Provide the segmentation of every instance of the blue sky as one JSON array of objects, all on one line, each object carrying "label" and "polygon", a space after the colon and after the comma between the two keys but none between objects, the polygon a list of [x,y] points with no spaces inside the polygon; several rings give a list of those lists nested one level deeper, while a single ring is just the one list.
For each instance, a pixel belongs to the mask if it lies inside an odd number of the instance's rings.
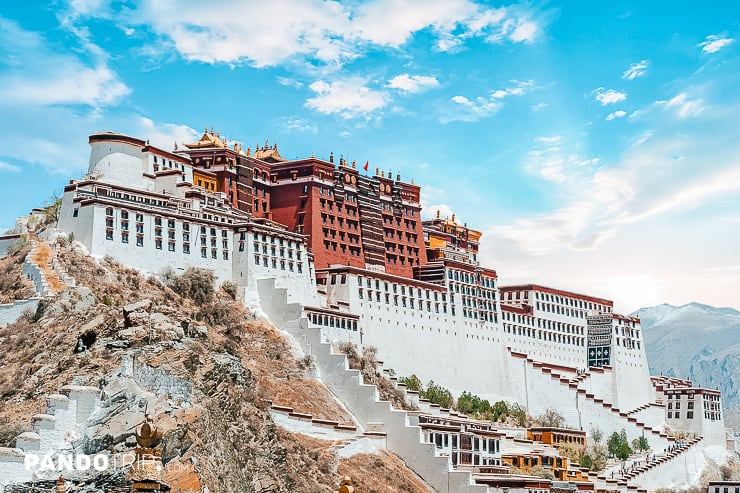
[{"label": "blue sky", "polygon": [[5,123],[0,134],[0,228],[11,228],[13,221],[87,169],[87,134],[110,129],[145,138],[167,149],[196,138],[206,125],[247,146],[277,142],[284,157],[341,155],[421,183],[426,214],[440,210],[484,231],[481,258],[497,270],[503,283],[536,282],[612,298],[621,312],[660,302],[679,304],[694,301],[740,308],[740,150],[737,124],[740,114],[739,8],[730,2],[717,10],[686,2],[590,2],[494,3],[465,0],[387,0],[332,2],[316,0],[175,2],[165,1],[61,0],[29,7],[10,1],[0,6],[0,115]]}]

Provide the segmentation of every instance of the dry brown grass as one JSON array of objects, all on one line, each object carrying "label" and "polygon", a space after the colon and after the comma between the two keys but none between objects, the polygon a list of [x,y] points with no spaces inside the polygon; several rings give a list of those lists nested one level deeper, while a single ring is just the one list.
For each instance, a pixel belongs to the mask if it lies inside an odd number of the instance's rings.
[{"label": "dry brown grass", "polygon": [[336,486],[344,475],[350,476],[355,490],[364,493],[427,493],[431,491],[419,477],[405,465],[401,459],[382,449],[378,454],[357,454],[340,462],[337,471]]},{"label": "dry brown grass", "polygon": [[[52,299],[40,318],[28,316],[0,331],[0,396],[0,422],[19,423],[28,430],[30,416],[43,411],[46,395],[57,392],[75,376],[84,375],[87,384],[96,385],[118,367],[123,350],[103,348],[103,344],[96,344],[84,355],[73,353],[81,329],[98,315],[104,320],[95,330],[98,342],[115,338],[123,325],[121,306],[146,298],[152,300],[152,311],[166,314],[176,323],[186,318],[208,326],[208,337],[184,342],[182,349],[162,343],[159,352],[150,351],[144,342],[135,343],[141,350],[139,361],[193,382],[194,402],[202,407],[201,411],[171,416],[177,429],[189,435],[192,444],[180,459],[185,464],[190,456],[196,459],[200,482],[213,491],[262,491],[331,492],[337,484],[337,461],[331,449],[332,443],[293,434],[279,428],[273,423],[264,400],[269,399],[321,418],[347,422],[350,418],[325,387],[311,376],[304,361],[297,360],[283,336],[266,322],[255,320],[252,314],[223,291],[217,291],[211,302],[200,305],[175,293],[154,278],[147,278],[108,259],[98,263],[76,251],[63,247],[59,256],[65,269],[82,285],[92,289],[99,303],[81,312],[72,310],[68,302],[61,302],[72,290]],[[378,477],[390,477],[399,484],[412,485],[396,477],[414,477],[400,462],[389,459],[388,463],[357,466],[350,460],[343,470],[362,479],[366,466]],[[224,352],[236,356],[241,363],[242,374],[234,377],[215,362]],[[190,469],[180,474],[173,474],[174,492],[185,491],[197,483]]]},{"label": "dry brown grass", "polygon": [[30,245],[28,245],[16,253],[0,259],[0,304],[13,303],[14,301],[26,299],[35,295],[35,289],[31,281],[26,278],[22,273],[23,262],[30,249]]}]

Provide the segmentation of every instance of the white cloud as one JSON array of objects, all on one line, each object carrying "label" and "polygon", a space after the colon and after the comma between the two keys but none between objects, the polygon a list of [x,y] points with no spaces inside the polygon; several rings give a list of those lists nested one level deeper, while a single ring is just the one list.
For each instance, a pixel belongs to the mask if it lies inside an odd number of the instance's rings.
[{"label": "white cloud", "polygon": [[478,97],[473,100],[461,95],[452,96],[451,101],[457,104],[449,114],[443,115],[440,119],[440,123],[448,123],[454,121],[458,121],[473,122],[492,115],[498,112],[504,105],[503,99],[513,96],[521,96],[535,90],[535,84],[533,80],[525,81],[520,81],[512,80],[513,86],[504,89],[500,89],[492,91],[489,97]]},{"label": "white cloud", "polygon": [[309,88],[316,93],[315,97],[308,99],[305,104],[310,108],[325,114],[338,114],[347,119],[359,117],[369,118],[376,112],[386,106],[389,99],[387,93],[367,87],[367,81],[359,77],[351,77],[344,79],[336,80],[332,82],[318,81],[310,84]]},{"label": "white cloud", "polygon": [[704,105],[702,99],[691,99],[686,92],[682,92],[671,99],[667,101],[658,101],[657,104],[662,105],[675,111],[676,114],[679,118],[684,119],[690,117],[695,117],[702,113],[704,109]]},{"label": "white cloud", "polygon": [[622,78],[628,80],[633,80],[642,76],[646,73],[648,66],[648,60],[642,60],[639,62],[631,64],[629,68],[623,73]]},{"label": "white cloud", "polygon": [[303,118],[294,117],[282,118],[279,125],[288,132],[297,133],[301,133],[318,134],[318,127],[315,123]]},{"label": "white cloud", "polygon": [[548,104],[546,103],[538,103],[534,105],[532,105],[532,111],[537,112],[546,109],[548,106]]},{"label": "white cloud", "polygon": [[715,53],[732,43],[735,39],[717,35],[710,35],[705,38],[705,41],[701,42],[697,46],[701,48],[704,53],[711,54]]},{"label": "white cloud", "polygon": [[0,161],[0,172],[19,172],[21,168],[15,165],[10,164],[2,161]]},{"label": "white cloud", "polygon": [[527,154],[524,162],[526,170],[531,174],[546,181],[559,185],[563,185],[581,178],[587,172],[589,167],[600,163],[600,157],[582,158],[577,152],[568,152],[569,144],[559,134],[550,136],[539,136],[534,139],[534,146]]},{"label": "white cloud", "polygon": [[181,148],[183,143],[189,143],[197,141],[200,137],[201,133],[194,129],[186,125],[167,123],[156,123],[151,119],[143,116],[139,116],[133,119],[134,123],[131,130],[134,135],[149,141],[153,145],[165,150],[172,150],[176,141]]},{"label": "white cloud", "polygon": [[[522,7],[488,8],[485,3],[471,0],[430,0],[423,2],[408,0],[371,0],[367,2],[342,2],[331,0],[283,0],[279,2],[266,2],[255,0],[217,0],[210,2],[192,2],[185,8],[177,2],[151,0],[141,3],[133,9],[120,8],[115,17],[128,31],[133,26],[147,26],[145,30],[152,33],[187,60],[209,63],[248,64],[258,67],[271,66],[298,60],[315,60],[323,64],[338,65],[362,56],[373,47],[400,48],[416,34],[423,31],[431,33],[439,50],[455,50],[468,39],[479,38],[489,42],[529,43],[536,40],[543,28],[542,15]],[[112,17],[110,5],[103,9],[96,0],[80,0],[71,10],[74,17]]]},{"label": "white cloud", "polygon": [[303,83],[297,80],[292,78],[279,76],[275,79],[280,85],[292,87],[296,88],[300,88],[303,87]]},{"label": "white cloud", "polygon": [[422,216],[426,219],[430,219],[435,218],[438,212],[441,218],[451,218],[453,214],[453,210],[449,205],[442,203],[438,204],[432,204],[423,206],[422,211]]},{"label": "white cloud", "polygon": [[5,57],[0,63],[5,66],[0,75],[0,87],[4,87],[0,94],[0,105],[14,106],[82,105],[96,108],[115,104],[131,91],[103,61],[88,63],[79,56],[71,54],[73,52],[57,53],[50,49],[40,34],[24,30],[12,21],[0,17],[0,41],[5,51]]},{"label": "white cloud", "polygon": [[611,89],[605,90],[602,86],[594,91],[595,95],[595,99],[603,106],[610,104],[614,104],[620,102],[625,101],[627,97],[626,93],[625,93]]},{"label": "white cloud", "polygon": [[626,116],[626,112],[622,110],[618,110],[616,111],[611,113],[607,115],[605,119],[606,121],[610,121],[615,119],[622,118]]},{"label": "white cloud", "polygon": [[427,89],[439,86],[439,82],[434,76],[402,74],[392,78],[388,82],[387,87],[399,90],[403,92],[414,93],[420,92]]}]

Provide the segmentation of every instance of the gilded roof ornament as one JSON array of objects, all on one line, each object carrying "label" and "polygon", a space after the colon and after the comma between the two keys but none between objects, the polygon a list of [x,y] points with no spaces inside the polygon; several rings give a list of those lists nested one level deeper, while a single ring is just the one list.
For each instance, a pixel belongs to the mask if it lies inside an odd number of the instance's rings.
[{"label": "gilded roof ornament", "polygon": [[138,446],[145,448],[153,448],[157,446],[161,443],[163,434],[162,431],[158,430],[152,425],[149,423],[153,423],[151,416],[147,415],[146,420],[141,426],[138,432],[134,433]]}]

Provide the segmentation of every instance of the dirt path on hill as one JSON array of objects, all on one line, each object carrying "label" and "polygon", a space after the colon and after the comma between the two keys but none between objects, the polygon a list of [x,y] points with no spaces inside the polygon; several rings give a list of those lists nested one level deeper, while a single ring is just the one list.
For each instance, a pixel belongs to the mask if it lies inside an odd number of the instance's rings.
[{"label": "dirt path on hill", "polygon": [[64,289],[65,285],[52,267],[53,253],[51,246],[47,243],[34,239],[33,241],[35,248],[30,260],[37,265],[43,273],[48,286],[52,293],[56,294]]}]

